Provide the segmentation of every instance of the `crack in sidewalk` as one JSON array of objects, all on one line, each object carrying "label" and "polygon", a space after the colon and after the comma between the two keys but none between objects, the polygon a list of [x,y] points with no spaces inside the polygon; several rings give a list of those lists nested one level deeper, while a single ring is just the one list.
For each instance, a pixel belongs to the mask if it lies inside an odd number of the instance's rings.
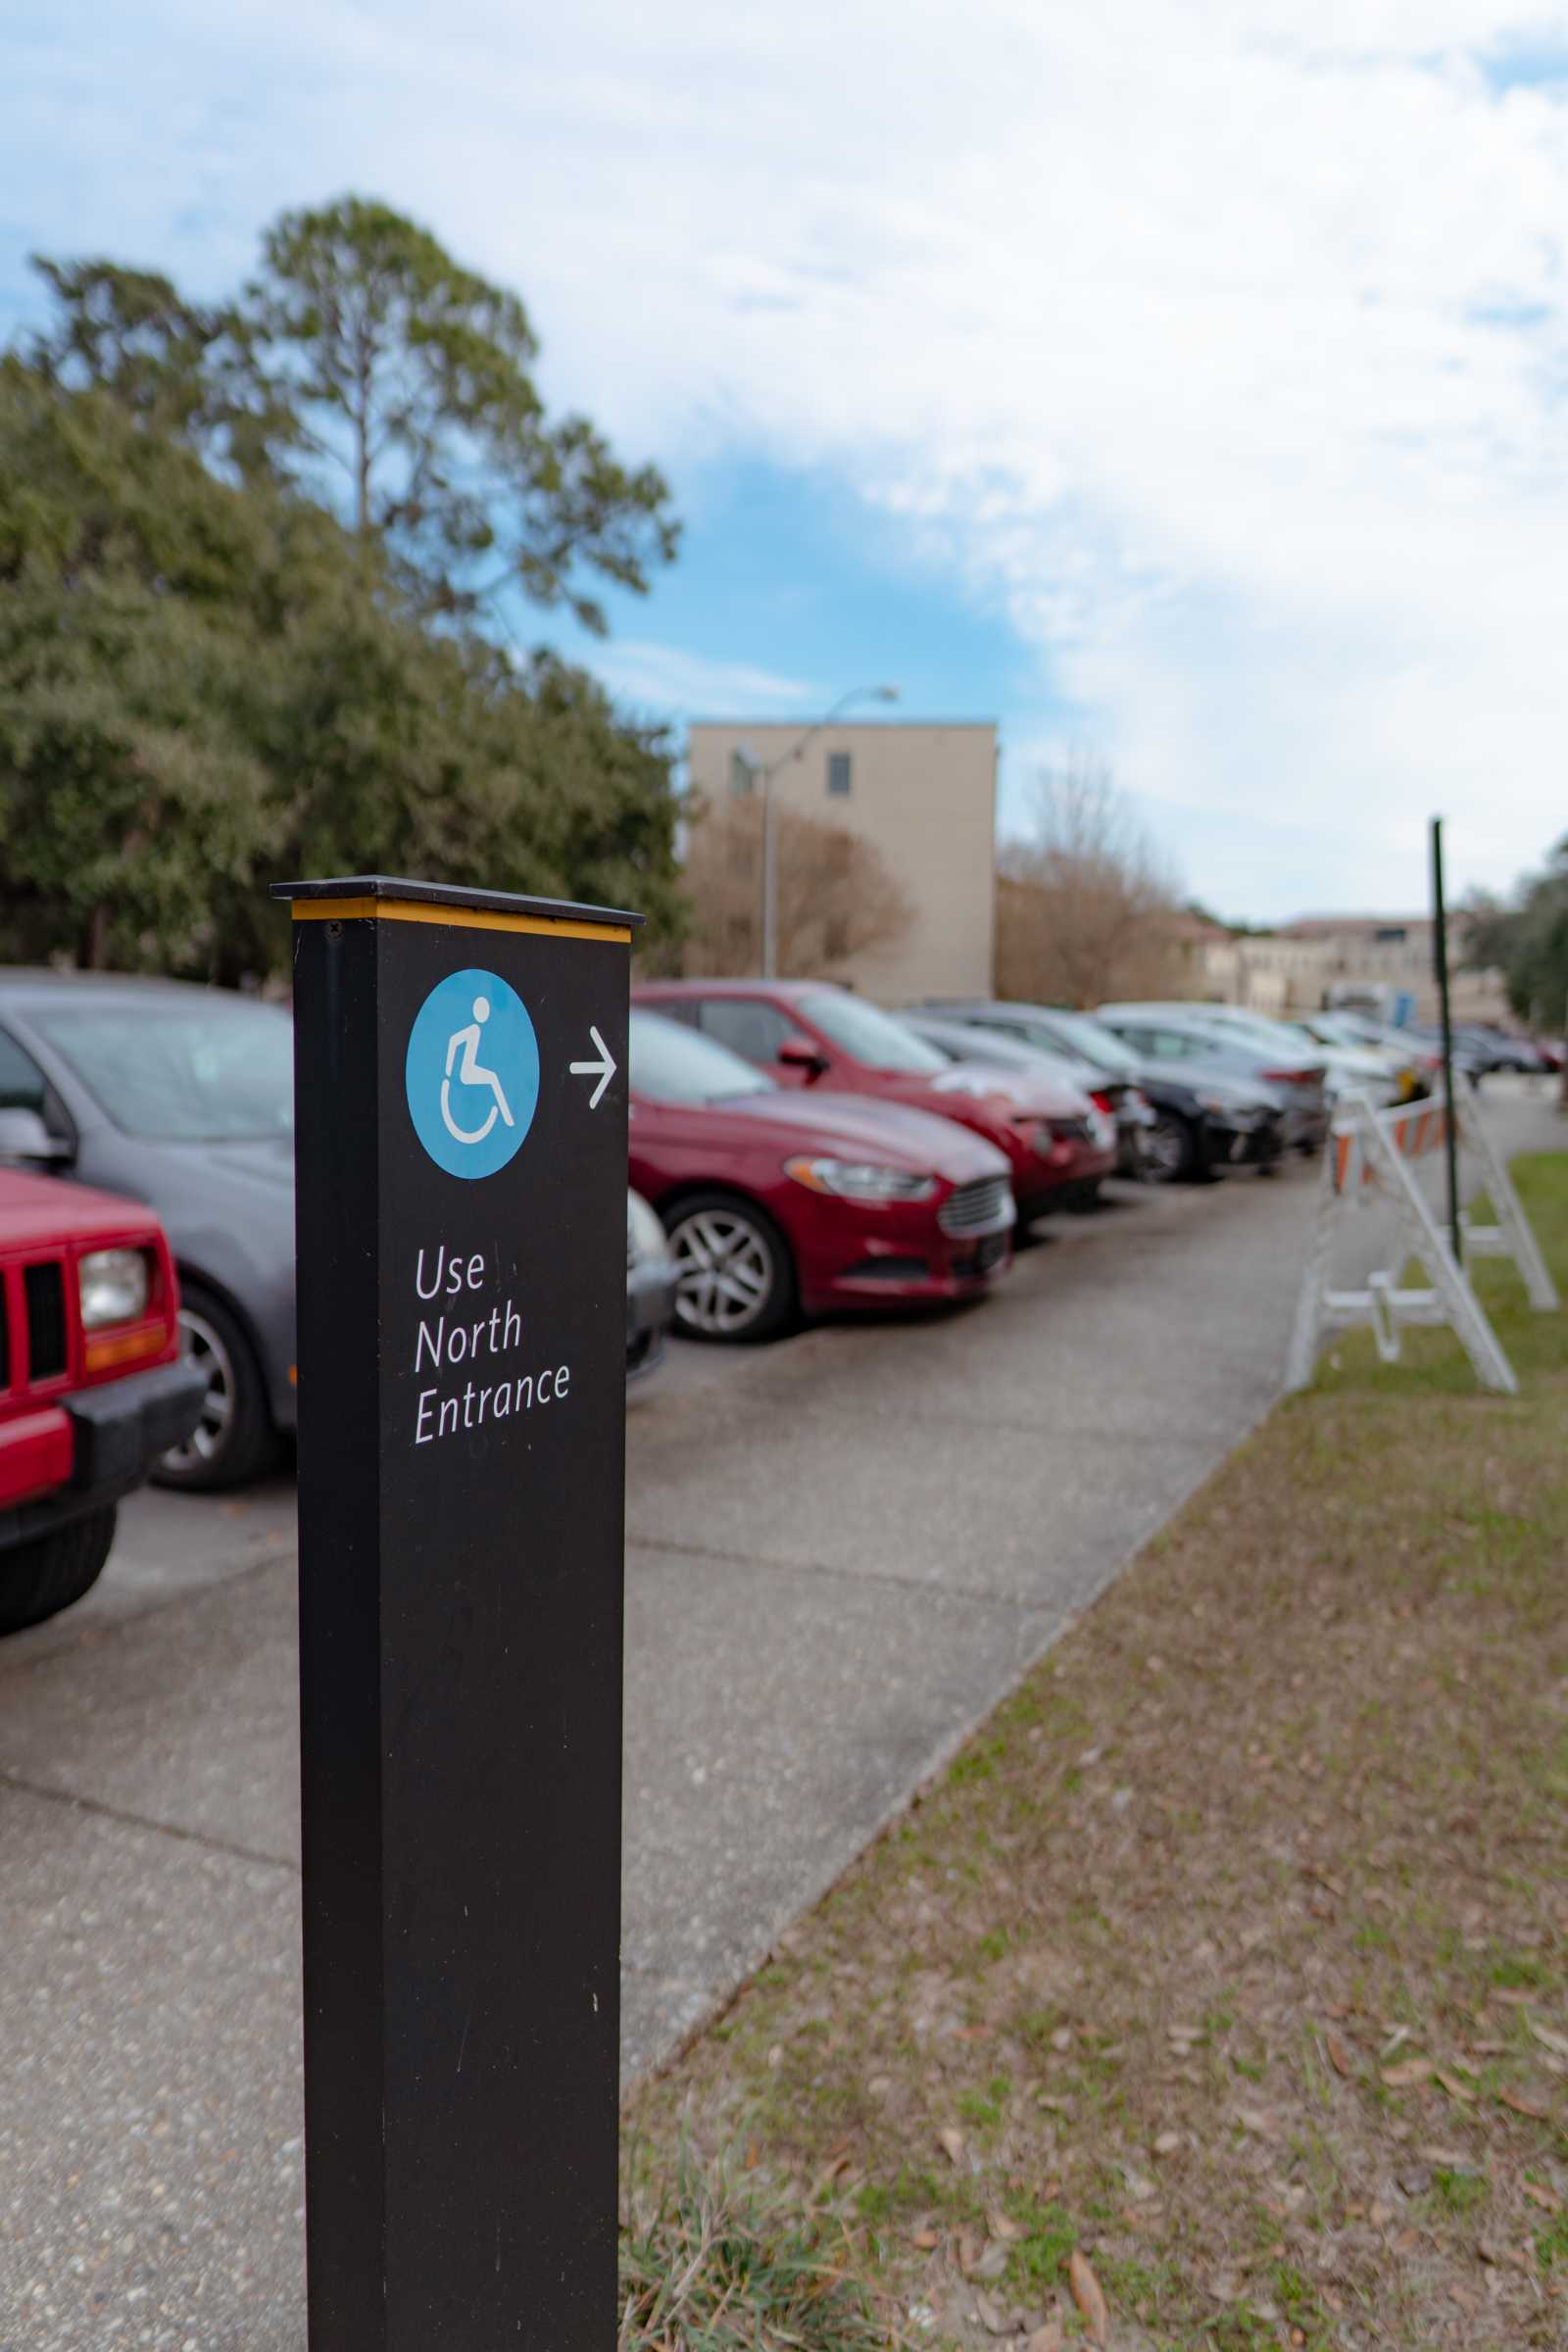
[{"label": "crack in sidewalk", "polygon": [[66,1806],[77,1812],[186,1843],[244,1862],[276,1870],[298,1879],[301,1875],[299,1863],[285,1856],[257,1849],[220,1836],[153,1818],[75,1791],[36,1782],[0,1765],[0,1788]]}]

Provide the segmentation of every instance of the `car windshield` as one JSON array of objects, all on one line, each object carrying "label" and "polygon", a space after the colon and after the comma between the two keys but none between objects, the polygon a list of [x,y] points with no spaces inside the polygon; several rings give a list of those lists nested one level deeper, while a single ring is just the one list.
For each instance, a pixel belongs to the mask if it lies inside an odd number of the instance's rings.
[{"label": "car windshield", "polygon": [[1344,1018],[1330,1014],[1313,1015],[1309,1025],[1310,1032],[1322,1041],[1349,1051],[1359,1052],[1370,1049],[1374,1042]]},{"label": "car windshield", "polygon": [[159,1141],[219,1142],[289,1136],[293,1128],[292,1021],[285,1009],[234,994],[191,990],[190,1000],[172,1002],[151,994],[67,1005],[51,1004],[31,1014],[35,1026],[71,1066],[113,1122],[128,1134]]},{"label": "car windshield", "polygon": [[655,1101],[700,1104],[774,1090],[774,1081],[726,1048],[676,1021],[634,1008],[631,1014],[629,1037],[629,1080],[633,1090]]},{"label": "car windshield", "polygon": [[824,990],[806,999],[800,1009],[835,1044],[865,1066],[879,1070],[919,1074],[937,1074],[948,1066],[947,1058],[934,1047],[882,1010],[846,992]]},{"label": "car windshield", "polygon": [[1083,1012],[1052,1009],[1048,1017],[1040,1017],[1037,1032],[1043,1044],[1054,1041],[1105,1071],[1133,1078],[1140,1066],[1138,1056],[1103,1024]]},{"label": "car windshield", "polygon": [[1228,1038],[1248,1043],[1255,1042],[1262,1049],[1278,1054],[1291,1054],[1299,1058],[1312,1059],[1317,1051],[1317,1043],[1306,1030],[1292,1022],[1276,1020],[1268,1016],[1220,1008],[1195,1016],[1204,1025]]},{"label": "car windshield", "polygon": [[1038,1059],[1038,1051],[1010,1033],[960,1025],[933,1025],[922,1022],[910,1025],[922,1040],[936,1048],[949,1062],[989,1061],[997,1066],[1027,1067]]}]

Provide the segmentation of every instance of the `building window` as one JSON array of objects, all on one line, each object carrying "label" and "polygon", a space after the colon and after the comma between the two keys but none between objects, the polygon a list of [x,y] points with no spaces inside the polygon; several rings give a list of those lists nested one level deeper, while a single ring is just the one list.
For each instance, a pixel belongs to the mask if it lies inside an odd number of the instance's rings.
[{"label": "building window", "polygon": [[849,797],[852,789],[852,774],[851,754],[847,752],[830,752],[827,757],[827,792],[830,797]]},{"label": "building window", "polygon": [[754,763],[745,751],[737,748],[730,752],[728,767],[728,786],[731,794],[739,796],[750,794],[754,787],[756,772]]}]

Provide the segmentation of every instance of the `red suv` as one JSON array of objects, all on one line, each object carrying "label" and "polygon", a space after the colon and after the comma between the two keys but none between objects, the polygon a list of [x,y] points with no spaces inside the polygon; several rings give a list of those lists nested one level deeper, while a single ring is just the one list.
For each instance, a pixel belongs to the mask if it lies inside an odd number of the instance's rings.
[{"label": "red suv", "polygon": [[692,1336],[728,1341],[763,1339],[803,1310],[954,1299],[983,1292],[1008,1266],[1015,1212],[1004,1156],[953,1123],[889,1103],[826,1095],[804,1101],[694,1029],[638,1007],[630,1023],[629,1181],[660,1210],[676,1262],[676,1327]]},{"label": "red suv", "polygon": [[145,1207],[74,1185],[0,1167],[0,1633],[11,1633],[52,1615],[88,1592],[109,1556],[120,1498],[144,1480],[163,1452],[191,1436],[206,1394],[201,1369],[177,1359],[177,1282],[163,1229]]},{"label": "red suv", "polygon": [[637,1001],[683,1020],[786,1083],[890,1101],[960,1122],[1005,1153],[1020,1220],[1038,1216],[1069,1193],[1084,1194],[1115,1168],[1115,1129],[1077,1089],[1054,1087],[1031,1073],[956,1063],[898,1020],[845,989],[829,983],[705,980],[646,982],[633,992]]}]

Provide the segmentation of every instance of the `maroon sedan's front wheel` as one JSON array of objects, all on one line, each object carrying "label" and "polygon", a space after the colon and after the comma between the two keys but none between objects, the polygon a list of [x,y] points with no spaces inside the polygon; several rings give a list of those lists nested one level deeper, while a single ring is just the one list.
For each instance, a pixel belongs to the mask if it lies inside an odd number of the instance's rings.
[{"label": "maroon sedan's front wheel", "polygon": [[735,1195],[713,1192],[684,1198],[665,1212],[665,1223],[676,1272],[675,1328],[685,1335],[708,1341],[756,1341],[771,1336],[789,1323],[795,1308],[794,1274],[787,1244],[770,1218],[755,1204]]}]

